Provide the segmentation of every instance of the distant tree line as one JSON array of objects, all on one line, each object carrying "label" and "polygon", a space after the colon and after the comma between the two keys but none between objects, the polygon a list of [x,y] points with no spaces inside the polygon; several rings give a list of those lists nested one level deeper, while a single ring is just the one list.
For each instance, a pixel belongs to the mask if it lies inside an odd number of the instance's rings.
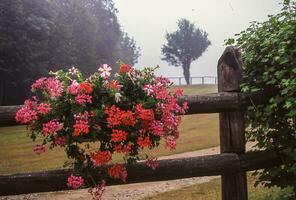
[{"label": "distant tree line", "polygon": [[121,28],[116,15],[117,11],[113,4],[112,0],[0,0],[0,105],[17,104],[22,103],[24,99],[28,97],[29,93],[30,85],[34,79],[46,74],[50,70],[55,70],[63,68],[68,68],[73,65],[78,66],[86,75],[97,70],[99,64],[107,63],[115,67],[115,63],[119,59],[132,65],[136,63],[139,56],[139,49],[136,45],[135,41],[126,33]]}]

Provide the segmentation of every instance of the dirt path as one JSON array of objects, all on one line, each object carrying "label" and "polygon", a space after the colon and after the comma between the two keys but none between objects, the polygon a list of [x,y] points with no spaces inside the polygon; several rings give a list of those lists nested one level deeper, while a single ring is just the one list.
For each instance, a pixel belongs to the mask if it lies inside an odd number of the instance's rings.
[{"label": "dirt path", "polygon": [[[178,179],[180,180],[166,181],[153,182],[143,183],[131,184],[112,186],[108,186],[105,191],[103,198],[105,200],[138,200],[144,197],[151,196],[159,193],[168,191],[196,184],[207,182],[217,177],[194,177],[196,178]],[[53,192],[32,194],[12,196],[0,197],[0,200],[49,200],[88,200],[92,198],[88,193],[86,189],[81,189],[83,190],[78,190]],[[219,153],[219,147],[210,148],[196,151],[182,153],[163,157],[159,158],[160,160],[167,159],[187,157],[217,154]],[[254,144],[249,142],[247,145],[247,150],[251,149]]]}]

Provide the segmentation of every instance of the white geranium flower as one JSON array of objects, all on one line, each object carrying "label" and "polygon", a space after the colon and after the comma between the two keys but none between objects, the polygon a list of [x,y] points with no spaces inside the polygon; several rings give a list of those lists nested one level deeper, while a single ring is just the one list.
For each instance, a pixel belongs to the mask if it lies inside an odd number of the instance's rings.
[{"label": "white geranium flower", "polygon": [[115,93],[115,99],[116,103],[120,102],[121,100],[122,95],[119,93]]},{"label": "white geranium flower", "polygon": [[106,79],[110,77],[112,68],[108,65],[107,64],[103,64],[98,70],[100,74],[101,77]]},{"label": "white geranium flower", "polygon": [[68,73],[71,75],[76,75],[78,73],[78,69],[77,68],[73,66],[72,68],[68,70]]}]

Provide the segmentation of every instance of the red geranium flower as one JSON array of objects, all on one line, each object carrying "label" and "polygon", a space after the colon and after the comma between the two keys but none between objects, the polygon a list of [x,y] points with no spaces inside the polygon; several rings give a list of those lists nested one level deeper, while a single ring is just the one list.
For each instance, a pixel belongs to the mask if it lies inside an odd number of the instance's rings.
[{"label": "red geranium flower", "polygon": [[95,167],[101,166],[107,163],[111,160],[112,157],[110,151],[98,151],[96,152],[91,155],[91,159]]},{"label": "red geranium flower", "polygon": [[110,177],[117,179],[120,179],[125,182],[127,177],[127,173],[126,169],[123,165],[117,164],[113,166],[108,169],[108,173]]},{"label": "red geranium flower", "polygon": [[122,74],[130,72],[132,68],[130,65],[126,64],[121,64],[120,66],[119,73],[123,73]]}]

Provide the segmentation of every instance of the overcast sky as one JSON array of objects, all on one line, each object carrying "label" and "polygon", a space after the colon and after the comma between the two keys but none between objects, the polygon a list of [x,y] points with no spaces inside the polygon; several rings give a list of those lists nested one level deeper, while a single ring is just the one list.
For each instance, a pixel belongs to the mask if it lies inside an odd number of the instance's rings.
[{"label": "overcast sky", "polygon": [[282,0],[114,0],[116,7],[119,11],[118,15],[119,21],[126,32],[135,39],[138,45],[141,49],[141,56],[136,66],[149,66],[153,67],[157,65],[161,67],[157,73],[158,75],[171,76],[183,76],[181,67],[168,66],[166,62],[161,60],[161,48],[165,41],[165,33],[175,31],[177,27],[176,21],[181,18],[185,18],[193,22],[208,33],[212,44],[202,56],[198,60],[193,62],[191,66],[191,76],[216,75],[216,68],[217,62],[225,47],[223,46],[224,40],[230,37],[248,27],[250,21],[265,21],[268,14],[275,14],[282,8],[279,4]]}]

